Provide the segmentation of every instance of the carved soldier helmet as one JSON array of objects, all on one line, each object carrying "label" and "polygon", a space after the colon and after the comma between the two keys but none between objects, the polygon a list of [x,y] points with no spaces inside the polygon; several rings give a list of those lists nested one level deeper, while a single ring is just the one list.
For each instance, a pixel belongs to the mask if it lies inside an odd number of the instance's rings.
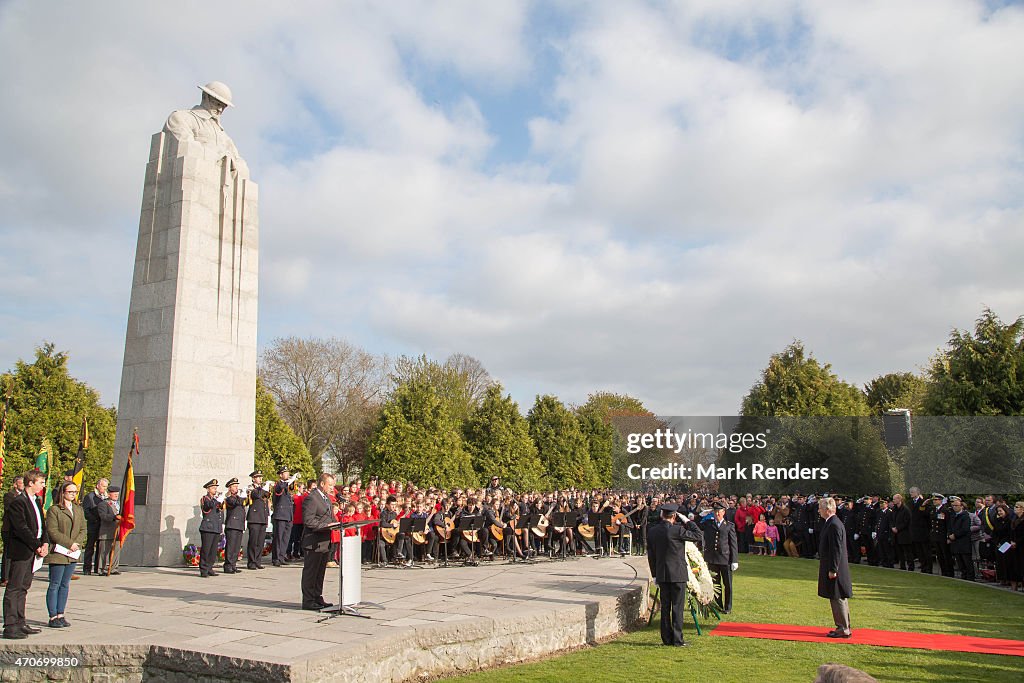
[{"label": "carved soldier helmet", "polygon": [[232,94],[230,88],[224,83],[217,81],[212,81],[203,86],[198,86],[203,92],[230,107],[234,106],[231,100]]}]

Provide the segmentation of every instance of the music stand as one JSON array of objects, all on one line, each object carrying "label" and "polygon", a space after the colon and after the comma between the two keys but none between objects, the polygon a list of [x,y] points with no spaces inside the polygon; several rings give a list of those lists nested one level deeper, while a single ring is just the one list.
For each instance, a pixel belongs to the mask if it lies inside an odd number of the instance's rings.
[{"label": "music stand", "polygon": [[439,553],[437,567],[448,567],[448,544],[452,537],[453,530],[449,535],[447,539],[437,530],[443,528],[447,531],[447,525],[444,523],[448,515],[442,513],[441,518],[443,526],[437,525],[435,515],[435,521],[433,525],[433,532],[438,536],[438,546],[443,549],[443,559],[440,557],[441,553]]},{"label": "music stand", "polygon": [[343,590],[344,582],[344,549],[345,529],[357,529],[367,525],[379,522],[379,518],[345,523],[337,522],[332,524],[327,528],[332,530],[337,528],[342,530],[342,541],[339,545],[339,591],[337,604],[320,610],[320,614],[327,614],[325,618],[318,621],[319,623],[338,616],[350,616],[371,619],[370,615],[361,614],[357,609],[370,607],[368,608],[384,609],[382,605],[362,601],[348,606],[344,605],[344,594]]},{"label": "music stand", "polygon": [[[460,533],[464,531],[479,532],[483,526],[483,516],[461,516],[457,528]],[[470,544],[471,551],[470,555],[465,561],[464,566],[475,566],[480,563],[476,560],[476,544],[480,541],[478,540]]]},{"label": "music stand", "polygon": [[561,550],[561,560],[566,560],[566,547],[568,543],[568,535],[571,529],[575,528],[578,513],[573,510],[568,512],[555,512],[550,515],[550,527],[562,527]]},{"label": "music stand", "polygon": [[612,524],[612,520],[615,514],[612,510],[608,509],[601,512],[600,514],[599,531],[601,536],[599,540],[607,537],[609,542],[609,548],[608,555],[605,555],[603,542],[601,543],[600,554],[601,557],[606,557],[610,556],[611,548],[611,535],[606,528]]},{"label": "music stand", "polygon": [[523,555],[523,562],[530,562],[529,554],[530,548],[529,540],[530,528],[537,522],[538,515],[524,514],[519,516],[513,532],[514,543],[513,544],[513,557],[512,562],[516,562],[515,555],[515,545],[519,538],[515,531],[523,531],[522,537],[526,545],[519,548]]}]

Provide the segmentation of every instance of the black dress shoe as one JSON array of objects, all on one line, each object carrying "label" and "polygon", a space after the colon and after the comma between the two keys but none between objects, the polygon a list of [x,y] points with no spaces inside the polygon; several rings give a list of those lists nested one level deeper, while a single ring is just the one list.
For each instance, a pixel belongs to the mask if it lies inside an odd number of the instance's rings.
[{"label": "black dress shoe", "polygon": [[834,630],[825,635],[830,638],[849,638],[852,636],[852,632],[850,633],[843,633],[837,630]]},{"label": "black dress shoe", "polygon": [[22,632],[26,634],[37,634],[42,632],[40,628],[33,627],[26,624],[21,626]]},{"label": "black dress shoe", "polygon": [[26,634],[20,630],[7,630],[5,629],[2,635],[4,639],[23,639],[28,638]]},{"label": "black dress shoe", "polygon": [[255,570],[260,568],[256,565],[247,565],[247,569],[250,570]]},{"label": "black dress shoe", "polygon": [[332,607],[333,603],[328,602],[321,600],[319,604],[321,608],[325,608]]},{"label": "black dress shoe", "polygon": [[271,564],[276,567],[282,566],[283,563],[279,561],[275,561]]},{"label": "black dress shoe", "polygon": [[323,607],[318,604],[303,604],[302,607],[303,610],[318,611]]}]

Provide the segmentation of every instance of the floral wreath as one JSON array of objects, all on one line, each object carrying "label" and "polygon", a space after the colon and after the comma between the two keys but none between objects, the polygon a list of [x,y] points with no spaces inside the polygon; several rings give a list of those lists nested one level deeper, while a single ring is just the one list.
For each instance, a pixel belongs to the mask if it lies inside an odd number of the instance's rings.
[{"label": "floral wreath", "polygon": [[687,590],[700,604],[706,606],[715,598],[716,588],[713,578],[702,554],[694,543],[686,543],[686,555],[690,570],[687,582]]}]

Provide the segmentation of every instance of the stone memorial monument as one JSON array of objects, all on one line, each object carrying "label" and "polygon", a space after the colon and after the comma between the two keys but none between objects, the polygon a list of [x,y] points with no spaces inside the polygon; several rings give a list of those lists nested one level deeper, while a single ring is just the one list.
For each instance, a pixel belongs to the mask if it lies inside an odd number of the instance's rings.
[{"label": "stone memorial monument", "polygon": [[138,429],[142,453],[133,460],[137,491],[136,527],[125,543],[121,559],[123,564],[171,566],[181,564],[183,545],[198,542],[198,503],[208,479],[246,478],[254,464],[258,242],[257,185],[250,180],[248,168],[219,121],[224,110],[232,105],[230,89],[221,82],[203,85],[200,105],[171,113],[162,131],[153,135],[145,177],[121,381],[112,483],[120,485],[134,428]]}]

